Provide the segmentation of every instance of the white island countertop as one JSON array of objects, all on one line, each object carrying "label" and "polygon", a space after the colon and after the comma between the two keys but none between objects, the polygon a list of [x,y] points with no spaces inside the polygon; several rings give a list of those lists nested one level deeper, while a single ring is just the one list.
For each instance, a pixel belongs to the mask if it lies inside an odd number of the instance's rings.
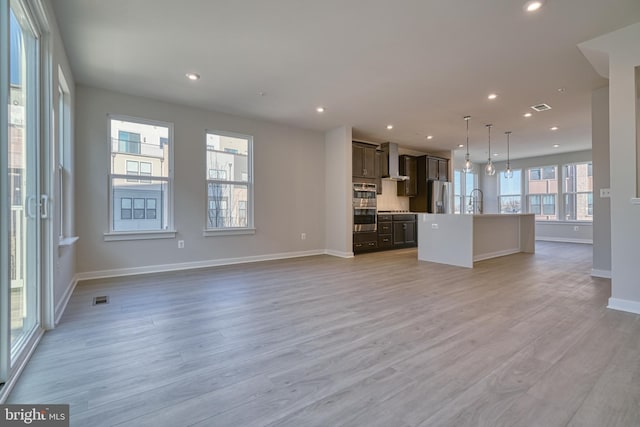
[{"label": "white island countertop", "polygon": [[418,214],[418,259],[428,261],[472,268],[474,262],[486,259],[522,252],[535,253],[535,214],[424,214]]}]

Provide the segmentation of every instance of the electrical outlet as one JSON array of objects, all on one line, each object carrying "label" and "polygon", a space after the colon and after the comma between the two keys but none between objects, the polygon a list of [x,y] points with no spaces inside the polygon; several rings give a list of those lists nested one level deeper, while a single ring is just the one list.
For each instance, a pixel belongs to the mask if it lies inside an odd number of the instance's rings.
[{"label": "electrical outlet", "polygon": [[307,235],[305,234],[307,233],[301,233],[302,234],[300,236],[301,240],[306,240]]},{"label": "electrical outlet", "polygon": [[574,231],[579,231],[579,226],[574,226],[573,230],[574,228]]},{"label": "electrical outlet", "polygon": [[178,240],[178,247],[179,249],[183,249],[185,247],[185,243],[184,240]]},{"label": "electrical outlet", "polygon": [[611,196],[611,189],[609,188],[601,188],[600,191],[600,197],[603,198],[610,198]]},{"label": "electrical outlet", "polygon": [[432,229],[439,229],[439,224],[435,223],[432,223],[431,226]]}]

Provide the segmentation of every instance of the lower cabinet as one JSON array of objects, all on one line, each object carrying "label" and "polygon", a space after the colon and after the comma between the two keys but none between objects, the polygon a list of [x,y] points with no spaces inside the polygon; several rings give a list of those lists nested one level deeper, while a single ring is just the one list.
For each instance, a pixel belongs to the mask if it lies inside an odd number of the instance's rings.
[{"label": "lower cabinet", "polygon": [[416,246],[417,240],[416,216],[412,214],[400,214],[398,215],[393,215],[393,243],[394,247],[409,247]]},{"label": "lower cabinet", "polygon": [[353,232],[353,253],[360,253],[378,250],[386,250],[413,247],[417,246],[417,223],[415,214],[379,214],[377,217],[377,231],[369,232]]},{"label": "lower cabinet", "polygon": [[378,235],[376,231],[370,232],[353,232],[353,252],[358,253],[378,249]]}]

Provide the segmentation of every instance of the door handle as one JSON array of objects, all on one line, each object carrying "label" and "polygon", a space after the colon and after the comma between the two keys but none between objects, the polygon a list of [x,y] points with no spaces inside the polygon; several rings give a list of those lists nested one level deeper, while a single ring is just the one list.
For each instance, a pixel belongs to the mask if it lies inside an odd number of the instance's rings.
[{"label": "door handle", "polygon": [[30,218],[36,218],[36,215],[34,211],[34,204],[36,200],[36,196],[35,195],[31,195],[26,198],[25,202],[27,215]]},{"label": "door handle", "polygon": [[40,196],[40,217],[43,219],[48,219],[49,217],[49,199],[48,195],[44,194]]}]

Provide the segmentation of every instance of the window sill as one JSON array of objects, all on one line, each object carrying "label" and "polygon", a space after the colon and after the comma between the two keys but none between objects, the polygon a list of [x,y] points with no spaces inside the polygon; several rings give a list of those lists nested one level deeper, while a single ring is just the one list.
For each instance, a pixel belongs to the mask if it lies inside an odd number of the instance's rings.
[{"label": "window sill", "polygon": [[592,225],[594,221],[590,221],[578,220],[570,221],[550,220],[546,221],[542,220],[538,220],[537,219],[536,224],[541,224],[562,225]]},{"label": "window sill", "polygon": [[71,237],[62,237],[59,239],[58,246],[61,247],[71,246],[75,244],[79,239],[79,237],[75,236]]},{"label": "window sill", "polygon": [[120,232],[116,232],[104,233],[104,241],[115,241],[138,240],[161,239],[171,239],[176,237],[176,230],[164,230],[160,231],[138,231]]},{"label": "window sill", "polygon": [[640,198],[631,198],[631,204],[640,205]]},{"label": "window sill", "polygon": [[256,230],[255,228],[228,228],[226,229],[219,229],[215,230],[209,229],[203,230],[203,236],[206,237],[227,236],[230,235],[251,235],[255,234]]}]

